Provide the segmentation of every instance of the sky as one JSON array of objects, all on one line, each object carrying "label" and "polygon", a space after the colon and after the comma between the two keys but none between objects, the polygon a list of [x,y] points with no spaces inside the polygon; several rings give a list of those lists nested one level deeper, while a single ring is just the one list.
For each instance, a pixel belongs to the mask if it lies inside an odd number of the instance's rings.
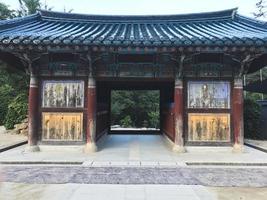
[{"label": "sky", "polygon": [[[64,9],[67,11],[73,9],[72,13],[99,14],[124,15],[139,15],[176,14],[193,13],[215,11],[233,8],[238,7],[238,13],[249,17],[253,17],[252,13],[256,11],[255,3],[259,0],[40,0],[43,4],[46,2],[48,6],[53,8],[53,11],[64,11]],[[18,8],[18,0],[0,0],[0,2],[4,3],[10,6],[13,10]]]}]

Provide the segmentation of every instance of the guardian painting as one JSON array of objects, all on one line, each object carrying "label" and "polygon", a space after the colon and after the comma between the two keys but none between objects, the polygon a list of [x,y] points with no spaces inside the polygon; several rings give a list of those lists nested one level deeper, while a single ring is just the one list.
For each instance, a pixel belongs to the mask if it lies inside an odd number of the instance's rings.
[{"label": "guardian painting", "polygon": [[43,107],[49,108],[53,107],[62,108],[82,108],[84,104],[84,82],[82,81],[52,81],[48,80],[50,81],[45,81],[43,82],[42,95],[42,103]]},{"label": "guardian painting", "polygon": [[188,107],[191,108],[218,108],[225,109],[230,108],[230,84],[227,82],[216,81],[198,82],[190,81],[188,84]]},{"label": "guardian painting", "polygon": [[188,115],[188,121],[189,141],[220,141],[229,142],[230,140],[230,115],[228,114],[199,114],[193,113]]},{"label": "guardian painting", "polygon": [[53,140],[74,141],[80,141],[84,138],[82,136],[83,128],[83,122],[82,124],[83,114],[81,113],[43,113],[42,118],[42,134],[43,140]]}]

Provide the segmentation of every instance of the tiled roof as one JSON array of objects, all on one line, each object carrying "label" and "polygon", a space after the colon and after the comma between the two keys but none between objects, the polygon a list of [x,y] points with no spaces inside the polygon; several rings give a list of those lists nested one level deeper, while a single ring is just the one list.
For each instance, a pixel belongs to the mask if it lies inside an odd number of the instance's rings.
[{"label": "tiled roof", "polygon": [[119,16],[74,14],[45,11],[40,11],[36,14],[26,17],[9,20],[0,21],[0,44],[44,45],[84,45],[88,46],[92,45],[121,46],[176,46],[263,46],[267,45],[267,25],[263,22],[257,21],[240,15],[236,13],[236,9],[207,13],[176,15],[142,16]]}]

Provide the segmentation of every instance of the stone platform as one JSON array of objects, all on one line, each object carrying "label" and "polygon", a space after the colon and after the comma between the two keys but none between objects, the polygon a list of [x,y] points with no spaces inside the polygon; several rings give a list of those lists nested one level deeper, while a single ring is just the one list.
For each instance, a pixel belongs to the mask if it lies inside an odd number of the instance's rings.
[{"label": "stone platform", "polygon": [[98,152],[89,154],[82,153],[82,146],[40,146],[41,151],[32,153],[25,152],[25,146],[23,146],[7,151],[0,154],[0,163],[5,164],[9,164],[23,162],[27,164],[33,164],[37,163],[51,164],[55,163],[64,164],[83,164],[89,166],[139,166],[185,166],[186,164],[195,165],[205,164],[217,166],[219,165],[230,166],[240,165],[247,166],[263,166],[267,165],[267,154],[258,150],[246,146],[243,153],[233,153],[231,147],[214,147],[210,148],[204,147],[190,147],[190,150],[186,153],[174,153],[164,138],[159,135],[109,135],[98,144]]}]

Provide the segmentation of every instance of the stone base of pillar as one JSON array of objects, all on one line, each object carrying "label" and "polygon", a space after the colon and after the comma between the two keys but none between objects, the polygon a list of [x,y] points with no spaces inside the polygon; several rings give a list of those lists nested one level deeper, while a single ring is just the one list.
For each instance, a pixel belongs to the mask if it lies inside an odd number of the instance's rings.
[{"label": "stone base of pillar", "polygon": [[177,145],[173,145],[172,151],[176,153],[185,153],[186,151],[184,147],[182,146]]},{"label": "stone base of pillar", "polygon": [[243,153],[244,151],[244,145],[238,144],[234,144],[232,152],[235,153]]},{"label": "stone base of pillar", "polygon": [[85,153],[92,153],[97,152],[97,147],[95,143],[88,143],[85,145],[84,152]]},{"label": "stone base of pillar", "polygon": [[39,146],[35,145],[34,146],[28,145],[27,145],[25,149],[25,152],[39,152],[40,150]]}]

